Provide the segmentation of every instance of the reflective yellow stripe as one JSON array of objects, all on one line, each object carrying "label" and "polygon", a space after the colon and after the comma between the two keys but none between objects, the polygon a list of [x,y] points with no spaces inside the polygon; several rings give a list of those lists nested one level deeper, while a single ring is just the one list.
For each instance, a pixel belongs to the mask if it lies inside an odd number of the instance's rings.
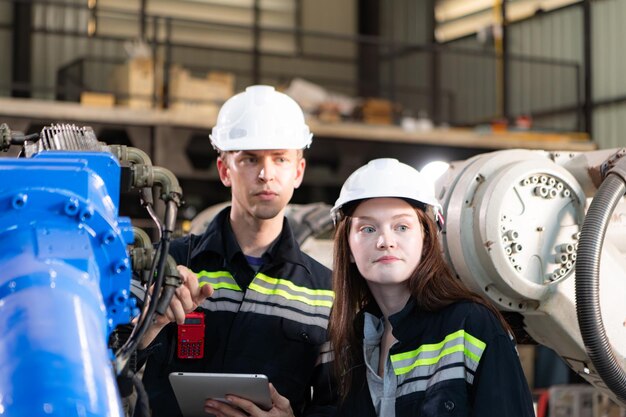
[{"label": "reflective yellow stripe", "polygon": [[415,368],[419,366],[423,366],[436,364],[441,358],[450,354],[457,352],[463,352],[473,360],[477,362],[481,359],[472,352],[467,349],[461,344],[443,350],[438,356],[432,358],[428,358],[417,360],[413,363],[405,367],[401,368],[394,369],[394,373],[397,375],[401,375],[409,372]]},{"label": "reflective yellow stripe", "polygon": [[331,290],[316,290],[305,287],[295,285],[294,283],[288,280],[281,279],[275,278],[270,277],[259,272],[255,277],[270,284],[275,285],[283,285],[295,291],[300,292],[311,295],[326,296],[334,298],[334,292]]},{"label": "reflective yellow stripe", "polygon": [[[294,295],[284,290],[276,288],[272,289],[268,289],[260,286],[253,282],[249,285],[249,289],[267,295],[276,295],[281,296],[289,300],[293,300],[302,302],[306,304],[314,306],[331,307],[332,305],[332,301],[320,300],[312,300],[304,296],[300,296]],[[284,281],[282,280],[276,280],[279,281]]]},{"label": "reflective yellow stripe", "polygon": [[486,345],[486,343],[475,337],[470,334],[463,331],[465,340],[466,340],[476,347],[481,351],[485,349]]},{"label": "reflective yellow stripe", "polygon": [[[197,273],[199,281],[199,286],[201,287],[209,283],[213,288],[215,290],[223,288],[230,289],[236,291],[242,291],[241,289],[235,281],[230,272],[226,271],[219,271],[211,272],[205,271],[201,271]],[[226,279],[223,281],[218,281],[219,278]],[[205,278],[204,280],[201,278]]]},{"label": "reflective yellow stripe", "polygon": [[[462,339],[475,347],[482,352],[485,348],[486,344],[463,330],[460,330],[445,337],[443,341],[435,344],[427,344],[419,346],[416,350],[391,355],[392,364],[405,360],[415,358],[421,353],[441,350],[446,343],[456,339]],[[467,357],[476,362],[480,361],[480,356],[466,348],[464,343],[460,343],[441,351],[439,355],[429,358],[419,359],[409,365],[399,368],[394,368],[395,375],[401,375],[409,372],[413,369],[419,366],[432,365],[437,363],[444,356],[457,352],[463,352]]]}]

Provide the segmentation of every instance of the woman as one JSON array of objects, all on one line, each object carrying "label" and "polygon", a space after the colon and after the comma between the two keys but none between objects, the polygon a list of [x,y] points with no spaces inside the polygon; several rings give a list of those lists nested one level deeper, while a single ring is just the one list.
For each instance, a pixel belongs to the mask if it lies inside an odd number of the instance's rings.
[{"label": "woman", "polygon": [[531,397],[508,326],[498,311],[482,297],[466,289],[447,267],[439,247],[438,230],[443,222],[433,185],[423,178],[418,171],[393,159],[377,159],[358,169],[347,180],[331,213],[336,224],[333,281],[335,300],[329,326],[335,357],[335,370],[341,389],[342,400],[338,415],[343,416],[534,416]]}]

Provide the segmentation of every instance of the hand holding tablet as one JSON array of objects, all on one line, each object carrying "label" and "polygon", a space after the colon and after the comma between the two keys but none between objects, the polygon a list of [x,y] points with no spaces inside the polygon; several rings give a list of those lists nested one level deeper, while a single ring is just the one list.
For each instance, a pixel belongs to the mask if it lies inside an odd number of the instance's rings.
[{"label": "hand holding tablet", "polygon": [[230,374],[173,372],[168,376],[181,411],[184,417],[208,417],[204,409],[204,405],[207,399],[214,399],[220,401],[225,401],[225,396],[231,394],[252,401],[261,409],[268,410],[272,408],[272,403],[270,395],[268,378],[264,375],[258,374]]}]

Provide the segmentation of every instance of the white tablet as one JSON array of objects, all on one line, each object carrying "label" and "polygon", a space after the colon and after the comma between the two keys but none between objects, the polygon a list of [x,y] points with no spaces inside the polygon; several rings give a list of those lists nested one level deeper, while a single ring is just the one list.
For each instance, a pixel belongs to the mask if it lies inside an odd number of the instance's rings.
[{"label": "white tablet", "polygon": [[184,417],[205,417],[210,416],[203,410],[206,399],[213,399],[225,402],[225,396],[231,394],[251,401],[264,410],[269,410],[272,406],[269,389],[269,382],[267,376],[259,374],[241,374],[173,372],[168,376],[180,409]]}]

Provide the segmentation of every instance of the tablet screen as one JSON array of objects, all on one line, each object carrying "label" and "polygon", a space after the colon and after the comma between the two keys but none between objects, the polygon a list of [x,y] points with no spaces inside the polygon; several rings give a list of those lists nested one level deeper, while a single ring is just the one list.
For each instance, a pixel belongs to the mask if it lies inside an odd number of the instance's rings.
[{"label": "tablet screen", "polygon": [[264,375],[256,374],[197,373],[174,372],[169,375],[169,379],[176,397],[180,409],[184,417],[207,417],[208,415],[204,410],[204,404],[207,399],[213,399],[225,402],[225,395],[232,394],[250,400],[264,410],[268,410],[273,406],[270,398],[268,378]]}]

